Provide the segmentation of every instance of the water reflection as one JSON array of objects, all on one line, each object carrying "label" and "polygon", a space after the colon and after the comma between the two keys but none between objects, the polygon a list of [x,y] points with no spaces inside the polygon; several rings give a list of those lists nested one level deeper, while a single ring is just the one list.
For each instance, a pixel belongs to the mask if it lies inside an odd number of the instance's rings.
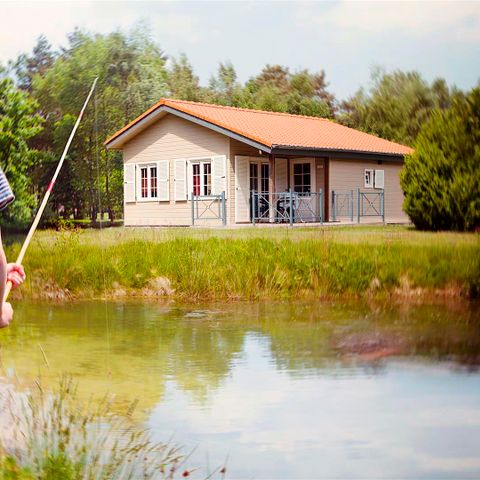
[{"label": "water reflection", "polygon": [[[480,432],[480,375],[474,374],[480,361],[480,316],[478,305],[379,305],[330,303],[269,303],[195,306],[92,302],[58,306],[25,303],[17,306],[15,326],[0,333],[3,374],[27,387],[38,374],[47,386],[57,382],[60,375],[66,371],[78,379],[84,396],[114,392],[120,405],[141,399],[137,420],[146,422],[161,440],[175,434],[177,441],[188,446],[201,445],[191,462],[204,465],[207,450],[213,464],[221,464],[230,452],[232,477],[283,478],[344,477],[464,477],[480,475],[477,439]],[[50,367],[45,365],[40,345],[44,348]]]},{"label": "water reflection", "polygon": [[[232,304],[201,307],[177,306],[160,306],[156,304],[112,303],[108,304],[88,302],[63,306],[24,304],[17,306],[15,326],[1,332],[1,353],[4,370],[23,379],[30,379],[40,373],[46,382],[66,371],[79,378],[89,391],[113,390],[121,397],[140,396],[147,409],[163,397],[166,381],[173,380],[179,388],[189,393],[195,401],[202,402],[228,377],[234,364],[245,357],[245,336],[258,337],[272,366],[295,376],[334,374],[355,375],[381,367],[381,360],[389,356],[422,356],[432,360],[446,359],[473,369],[479,364],[480,340],[480,313],[476,305],[450,307],[430,305],[403,305],[399,307],[372,307],[365,304],[286,303]],[[45,352],[51,368],[46,369],[39,344]]]}]

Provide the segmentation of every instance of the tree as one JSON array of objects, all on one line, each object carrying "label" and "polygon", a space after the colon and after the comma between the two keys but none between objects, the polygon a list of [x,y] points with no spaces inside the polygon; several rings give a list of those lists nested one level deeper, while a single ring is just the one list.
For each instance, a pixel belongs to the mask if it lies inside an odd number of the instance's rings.
[{"label": "tree", "polygon": [[242,86],[237,81],[237,75],[233,66],[230,62],[224,63],[220,62],[216,76],[212,76],[209,83],[209,91],[205,99],[217,104],[232,106],[238,106],[242,101]]},{"label": "tree", "polygon": [[242,105],[265,110],[313,116],[333,117],[335,112],[335,98],[328,90],[324,72],[312,73],[307,69],[301,70],[292,74],[287,67],[267,64],[262,70],[259,75],[250,79],[246,85],[242,96],[237,97],[244,101]]},{"label": "tree", "polygon": [[450,90],[443,79],[437,79],[430,85],[422,78],[418,72],[403,72],[398,70],[389,74],[378,68],[372,73],[372,87],[367,91],[361,89],[353,96],[341,104],[340,122],[347,126],[365,131],[389,140],[409,145],[413,144],[423,124],[428,121],[433,111],[438,108],[443,109],[448,108],[451,104],[452,98],[459,93],[454,89]]},{"label": "tree", "polygon": [[176,99],[192,101],[198,101],[202,100],[202,89],[199,84],[199,78],[194,73],[192,65],[190,64],[186,55],[183,52],[178,59],[172,58],[172,63],[168,73],[168,79],[167,79],[170,96]]},{"label": "tree", "polygon": [[43,76],[53,64],[55,60],[55,55],[50,44],[45,36],[41,35],[37,40],[37,42],[33,49],[31,56],[22,53],[11,66],[14,70],[18,85],[19,88],[31,92],[32,88],[32,80],[37,75]]},{"label": "tree", "polygon": [[471,230],[480,227],[480,86],[464,98],[456,98],[452,107],[446,111],[436,110],[429,121],[421,128],[413,154],[407,157],[401,177],[401,184],[405,194],[404,208],[417,228],[431,230]]},{"label": "tree", "polygon": [[118,32],[105,35],[91,35],[76,29],[69,37],[69,45],[56,58],[55,62],[43,76],[35,75],[32,82],[33,94],[38,101],[42,112],[47,117],[51,137],[48,148],[55,158],[59,156],[95,76],[99,77],[96,93],[82,121],[67,158],[64,171],[53,195],[53,204],[62,215],[88,216],[95,222],[100,202],[103,209],[107,210],[111,219],[122,210],[122,185],[119,180],[122,170],[121,156],[117,153],[105,151],[102,144],[104,139],[147,109],[167,92],[167,72],[165,68],[166,57],[149,36],[139,29],[128,35]]},{"label": "tree", "polygon": [[19,90],[15,87],[11,79],[5,78],[0,80],[0,164],[10,182],[13,191],[16,197],[14,204],[1,215],[9,221],[18,224],[28,221],[35,204],[35,200],[31,190],[31,181],[30,172],[39,159],[36,151],[29,148],[28,141],[42,130],[42,119],[36,112],[38,105],[26,93]]}]

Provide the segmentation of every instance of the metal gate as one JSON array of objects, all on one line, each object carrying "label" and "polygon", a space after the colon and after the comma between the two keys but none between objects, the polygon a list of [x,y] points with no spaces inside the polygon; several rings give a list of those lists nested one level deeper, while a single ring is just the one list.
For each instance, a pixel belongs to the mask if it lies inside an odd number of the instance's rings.
[{"label": "metal gate", "polygon": [[360,223],[361,217],[373,217],[375,216],[382,217],[382,221],[385,222],[384,194],[384,190],[377,192],[362,192],[359,188],[357,191],[357,223]]},{"label": "metal gate", "polygon": [[224,225],[226,225],[226,204],[225,193],[224,191],[219,195],[205,195],[199,196],[192,193],[191,200],[192,225],[199,221],[219,220]]},{"label": "metal gate", "polygon": [[354,213],[353,210],[353,202],[354,192],[353,190],[345,192],[337,191],[332,191],[331,207],[332,211],[332,220],[336,221],[341,218],[349,218],[353,222]]},{"label": "metal gate", "polygon": [[[332,191],[331,205],[332,215],[332,221],[349,218],[352,223],[354,220],[354,210],[356,210],[357,223],[360,223],[362,217],[381,217],[383,222],[385,222],[385,207],[384,203],[385,197],[384,190],[380,191],[362,191],[359,188],[354,195],[354,190],[341,192],[342,191]],[[356,196],[356,205],[354,208],[354,196]]]}]

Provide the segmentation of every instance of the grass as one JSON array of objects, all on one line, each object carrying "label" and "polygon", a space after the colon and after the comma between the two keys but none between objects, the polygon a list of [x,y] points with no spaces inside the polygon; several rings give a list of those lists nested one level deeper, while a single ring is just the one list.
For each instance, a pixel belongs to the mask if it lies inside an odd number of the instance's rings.
[{"label": "grass", "polygon": [[[431,294],[440,291],[477,297],[480,292],[480,243],[478,234],[432,233],[418,232],[405,227],[287,228],[191,229],[132,229],[126,228],[61,232],[43,231],[38,233],[27,254],[25,263],[29,280],[16,294],[25,297],[55,296],[55,292],[61,292],[60,297],[90,298],[103,295],[150,295],[174,290],[174,297],[184,300],[226,299],[299,298],[380,295],[420,293]],[[13,242],[6,251],[9,258],[14,258],[21,244]]]},{"label": "grass", "polygon": [[[134,426],[130,420],[131,408],[121,416],[111,413],[110,401],[107,397],[84,405],[78,401],[76,386],[70,378],[63,377],[57,390],[50,393],[45,392],[39,381],[35,390],[27,394],[9,391],[9,397],[2,391],[2,424],[4,431],[0,440],[0,480],[80,480],[104,480],[133,478],[152,479],[162,478],[167,479],[179,478],[192,471],[185,469],[186,457],[182,456],[177,449],[166,444],[152,442],[148,432]],[[9,427],[5,435],[5,424]]]}]

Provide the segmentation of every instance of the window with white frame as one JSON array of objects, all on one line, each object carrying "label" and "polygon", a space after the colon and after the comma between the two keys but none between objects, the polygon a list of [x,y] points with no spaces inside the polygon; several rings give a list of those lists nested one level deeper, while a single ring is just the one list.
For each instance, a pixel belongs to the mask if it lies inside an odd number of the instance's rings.
[{"label": "window with white frame", "polygon": [[372,169],[365,169],[364,172],[364,187],[367,188],[373,188],[374,186],[374,170]]},{"label": "window with white frame", "polygon": [[158,187],[157,164],[151,165],[139,165],[140,175],[140,197],[143,199],[154,199],[158,198]]},{"label": "window with white frame", "polygon": [[301,195],[306,195],[311,193],[312,186],[311,175],[311,166],[310,162],[306,163],[295,163],[293,166],[293,188],[295,192]]},{"label": "window with white frame", "polygon": [[264,193],[268,193],[269,191],[269,171],[270,173],[269,164],[267,163],[262,163],[261,166],[261,179],[260,177],[261,185],[261,192]]},{"label": "window with white frame", "polygon": [[204,195],[212,195],[212,167],[210,159],[209,161],[201,161],[192,163],[192,178],[193,194],[197,196]]}]

